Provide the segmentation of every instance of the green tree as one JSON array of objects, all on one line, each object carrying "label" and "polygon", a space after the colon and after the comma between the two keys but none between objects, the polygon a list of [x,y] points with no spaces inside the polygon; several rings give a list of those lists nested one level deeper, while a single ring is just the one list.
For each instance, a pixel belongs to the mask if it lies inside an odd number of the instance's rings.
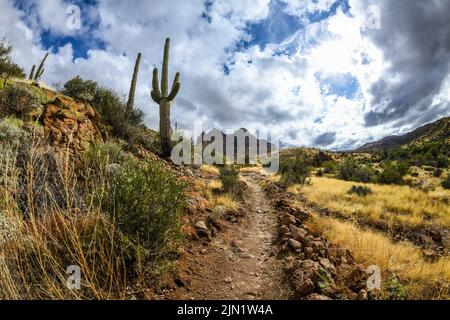
[{"label": "green tree", "polygon": [[7,80],[11,77],[24,78],[25,74],[22,68],[18,65],[12,62],[10,55],[12,51],[12,46],[10,45],[3,39],[0,43],[0,74],[3,80],[3,84],[5,84]]}]

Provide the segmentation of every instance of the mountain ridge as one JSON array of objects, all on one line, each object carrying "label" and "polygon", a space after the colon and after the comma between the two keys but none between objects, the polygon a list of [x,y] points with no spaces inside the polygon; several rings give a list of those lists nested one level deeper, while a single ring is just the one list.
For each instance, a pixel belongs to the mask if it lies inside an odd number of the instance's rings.
[{"label": "mountain ridge", "polygon": [[368,152],[394,148],[412,144],[421,144],[429,142],[443,140],[449,142],[450,138],[450,117],[448,116],[424,125],[403,135],[395,135],[387,136],[377,141],[367,143],[353,151],[357,152]]}]

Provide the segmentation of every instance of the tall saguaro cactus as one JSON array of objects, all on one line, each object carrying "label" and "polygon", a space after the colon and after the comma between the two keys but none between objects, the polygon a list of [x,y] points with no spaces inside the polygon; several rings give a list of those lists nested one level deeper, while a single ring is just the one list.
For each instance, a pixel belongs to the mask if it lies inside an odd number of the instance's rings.
[{"label": "tall saguaro cactus", "polygon": [[39,81],[45,69],[44,70],[44,65],[47,58],[49,54],[50,53],[46,53],[46,54],[40,64],[34,76],[34,81]]},{"label": "tall saguaro cactus", "polygon": [[129,94],[126,110],[127,117],[128,116],[129,116],[133,110],[135,95],[137,81],[139,70],[140,63],[141,59],[141,53],[138,53],[138,54],[135,65],[132,79]]},{"label": "tall saguaro cactus", "polygon": [[163,59],[163,65],[161,81],[161,90],[159,86],[158,73],[158,69],[154,67],[153,74],[151,97],[159,105],[160,111],[160,135],[162,151],[162,155],[165,157],[169,157],[171,153],[171,141],[170,137],[171,133],[170,118],[170,109],[172,103],[180,89],[180,73],[176,73],[170,93],[169,92],[169,87],[168,82],[169,74],[168,70],[169,58],[170,40],[168,37],[165,43]]}]

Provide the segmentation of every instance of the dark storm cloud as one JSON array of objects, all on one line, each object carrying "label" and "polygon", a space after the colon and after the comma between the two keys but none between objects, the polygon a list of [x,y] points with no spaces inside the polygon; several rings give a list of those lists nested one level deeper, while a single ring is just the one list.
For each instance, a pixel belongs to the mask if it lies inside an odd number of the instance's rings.
[{"label": "dark storm cloud", "polygon": [[397,1],[386,0],[369,3],[379,6],[381,10],[381,30],[370,30],[366,33],[383,52],[386,60],[392,63],[387,73],[370,88],[374,98],[371,102],[372,110],[365,115],[366,126],[372,126],[388,122],[397,121],[419,123],[417,116],[430,121],[435,120],[444,109],[449,113],[449,105],[430,108],[433,98],[439,91],[444,80],[449,73],[450,53],[450,1],[446,0],[427,1],[419,0]]},{"label": "dark storm cloud", "polygon": [[336,133],[334,132],[327,132],[325,133],[320,135],[316,137],[314,141],[314,145],[325,147],[330,145],[334,143],[336,140]]}]

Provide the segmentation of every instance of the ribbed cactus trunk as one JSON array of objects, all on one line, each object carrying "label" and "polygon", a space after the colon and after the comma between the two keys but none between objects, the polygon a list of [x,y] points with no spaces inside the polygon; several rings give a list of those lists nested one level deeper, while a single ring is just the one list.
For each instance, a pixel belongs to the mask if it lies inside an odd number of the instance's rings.
[{"label": "ribbed cactus trunk", "polygon": [[130,89],[129,96],[127,104],[126,111],[127,116],[130,116],[132,112],[134,105],[135,94],[137,81],[139,70],[140,63],[141,59],[141,53],[139,53],[137,57],[135,65],[132,79]]},{"label": "ribbed cactus trunk", "polygon": [[161,89],[160,91],[158,76],[158,69],[154,68],[153,72],[152,89],[151,96],[154,101],[159,104],[160,110],[160,138],[163,157],[170,157],[171,153],[171,138],[170,109],[172,103],[180,89],[180,75],[178,72],[175,77],[172,88],[169,94],[169,87],[168,82],[169,74],[168,67],[169,61],[170,39],[167,37],[164,49],[163,62],[163,67],[161,81]]},{"label": "ribbed cactus trunk", "polygon": [[165,157],[169,157],[171,153],[171,132],[172,134],[170,119],[170,114],[171,102],[164,98],[160,103],[160,133],[161,141],[162,155]]}]

